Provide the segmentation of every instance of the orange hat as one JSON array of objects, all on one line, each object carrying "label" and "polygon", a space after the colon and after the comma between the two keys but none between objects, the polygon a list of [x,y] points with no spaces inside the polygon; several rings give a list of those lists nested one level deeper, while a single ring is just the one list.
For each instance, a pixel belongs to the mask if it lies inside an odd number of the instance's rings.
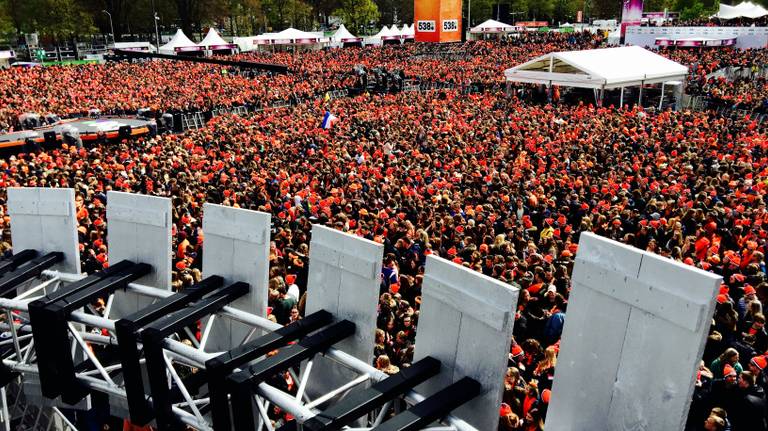
[{"label": "orange hat", "polygon": [[541,398],[544,403],[549,404],[551,392],[549,389],[544,389],[541,394]]},{"label": "orange hat", "polygon": [[296,280],[296,275],[294,274],[288,274],[285,276],[285,280],[288,285],[293,285]]},{"label": "orange hat", "polygon": [[726,378],[732,376],[736,377],[737,373],[736,371],[730,364],[726,364],[723,369],[723,377]]},{"label": "orange hat", "polygon": [[718,304],[722,304],[726,302],[728,302],[728,296],[724,294],[719,294],[716,299]]},{"label": "orange hat", "polygon": [[182,261],[177,262],[175,266],[177,270],[181,271],[185,269],[186,269],[187,266],[185,261],[181,260]]},{"label": "orange hat", "polygon": [[399,283],[391,283],[389,289],[392,294],[397,294],[399,291],[400,287]]},{"label": "orange hat", "polygon": [[764,370],[767,365],[768,367],[768,361],[765,356],[761,355],[760,355],[753,357],[750,362],[750,363],[756,367],[761,370]]},{"label": "orange hat", "polygon": [[512,414],[512,410],[508,403],[502,403],[500,409],[499,415],[502,417]]},{"label": "orange hat", "polygon": [[756,294],[756,289],[752,286],[748,284],[747,283],[744,287],[744,293],[745,295],[749,295]]},{"label": "orange hat", "polygon": [[524,355],[524,351],[520,345],[519,344],[515,344],[511,349],[511,356],[514,358],[519,357]]}]

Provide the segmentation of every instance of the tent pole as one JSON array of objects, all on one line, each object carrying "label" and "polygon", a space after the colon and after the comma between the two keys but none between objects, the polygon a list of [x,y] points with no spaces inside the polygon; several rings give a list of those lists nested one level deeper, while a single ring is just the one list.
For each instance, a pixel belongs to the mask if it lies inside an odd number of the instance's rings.
[{"label": "tent pole", "polygon": [[662,108],[663,100],[664,98],[665,82],[662,82],[661,93],[660,101],[658,110],[659,109],[660,111]]},{"label": "tent pole", "polygon": [[620,92],[620,108],[623,108],[624,94],[624,87],[621,87]]},{"label": "tent pole", "polygon": [[643,81],[641,81],[641,83],[639,93],[639,98],[638,103],[642,108],[642,104],[643,88]]}]

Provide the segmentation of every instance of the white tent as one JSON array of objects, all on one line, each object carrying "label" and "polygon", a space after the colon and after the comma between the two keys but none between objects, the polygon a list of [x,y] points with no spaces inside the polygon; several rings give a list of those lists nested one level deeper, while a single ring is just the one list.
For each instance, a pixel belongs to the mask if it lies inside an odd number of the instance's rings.
[{"label": "white tent", "polygon": [[205,38],[197,45],[206,49],[215,50],[224,50],[233,49],[238,46],[236,44],[232,44],[223,39],[215,29],[211,27],[205,37]]},{"label": "white tent", "polygon": [[412,39],[416,36],[415,35],[414,25],[412,24],[409,26],[408,24],[404,24],[402,31],[402,33],[405,39]]},{"label": "white tent", "polygon": [[516,27],[511,25],[507,24],[491,19],[490,19],[470,29],[470,33],[488,33],[493,34],[504,33],[508,33],[516,31]]},{"label": "white tent", "polygon": [[272,34],[267,38],[266,37],[267,44],[276,45],[306,45],[319,44],[328,42],[328,39],[313,33],[303,31],[293,28],[289,28],[280,32]]},{"label": "white tent", "polygon": [[575,51],[555,52],[544,55],[521,65],[508,69],[504,72],[507,81],[599,89],[611,89],[665,82],[675,80],[684,81],[688,71],[687,67],[638,46],[627,46],[623,47]]},{"label": "white tent", "polygon": [[335,43],[341,44],[346,43],[357,43],[362,42],[363,38],[355,36],[349,32],[345,26],[342,23],[337,30],[331,37],[331,41]]},{"label": "white tent", "polygon": [[719,12],[712,17],[727,20],[738,18],[756,19],[768,15],[768,10],[761,6],[747,1],[748,2],[743,2],[735,6],[731,6],[723,4],[719,4]]},{"label": "white tent", "polygon": [[401,33],[393,23],[391,28],[385,26],[376,34],[370,37],[365,40],[365,44],[374,45],[381,45],[384,41],[389,40],[402,40]]},{"label": "white tent", "polygon": [[178,29],[176,33],[170,41],[158,49],[161,54],[175,54],[179,51],[194,51],[199,50],[199,47],[187,37],[181,29]]}]

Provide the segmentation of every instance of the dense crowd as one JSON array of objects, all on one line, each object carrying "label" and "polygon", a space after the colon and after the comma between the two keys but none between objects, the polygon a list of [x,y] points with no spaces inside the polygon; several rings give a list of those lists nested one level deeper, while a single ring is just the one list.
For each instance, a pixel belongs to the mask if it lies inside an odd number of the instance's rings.
[{"label": "dense crowd", "polygon": [[[646,112],[639,108],[598,108],[584,104],[535,105],[498,93],[466,95],[456,91],[357,96],[329,101],[317,97],[294,107],[212,119],[205,128],[184,133],[21,155],[0,160],[0,187],[21,186],[73,187],[76,191],[78,229],[84,270],[90,272],[108,266],[105,207],[109,189],[171,197],[173,204],[174,290],[190,286],[201,278],[202,203],[211,202],[272,213],[274,224],[270,253],[270,317],[283,325],[302,317],[304,310],[311,225],[318,222],[385,245],[374,365],[390,375],[411,364],[418,321],[425,258],[432,253],[521,288],[502,406],[500,430],[543,430],[570,290],[570,276],[581,232],[591,232],[722,275],[724,280],[699,374],[687,429],[715,431],[766,430],[767,338],[761,304],[768,299],[765,260],[768,220],[764,196],[768,187],[768,138],[765,127],[748,116],[720,116],[713,112]],[[467,46],[467,59],[456,67],[418,44],[403,48],[354,49],[296,55],[272,54],[245,57],[284,62],[311,81],[301,81],[305,92],[319,94],[352,64],[381,65],[427,79],[492,80],[516,57],[537,55],[515,43],[478,42]],[[168,62],[93,66],[93,74],[134,73],[137,77],[120,83],[120,98],[83,96],[79,110],[98,100],[102,109],[152,99],[163,106],[212,103],[282,90],[259,79],[249,82],[210,66],[183,66],[178,74]],[[54,98],[36,100],[38,88],[51,87],[59,94],[74,97],[71,86],[86,68],[0,73],[0,86],[15,102],[3,108],[6,116],[28,109],[55,109]],[[694,75],[751,59],[749,55],[729,50],[716,54],[671,51],[666,54],[696,65]],[[571,46],[588,47],[598,39],[536,36],[528,42],[540,52]],[[328,131],[319,125],[327,109],[340,118]],[[206,84],[184,86],[184,74],[197,74]],[[251,93],[235,93],[224,84],[207,84],[230,80]],[[146,93],[136,90],[147,79],[160,84]],[[86,87],[99,88],[105,82],[84,80]],[[9,241],[7,216],[3,218],[4,240]],[[290,75],[263,79],[282,79],[290,89]],[[296,388],[287,376],[285,389]],[[286,419],[273,411],[276,423]]]},{"label": "dense crowd", "polygon": [[767,107],[768,91],[766,84],[766,71],[765,66],[768,60],[765,49],[749,49],[719,48],[700,50],[684,48],[660,49],[661,54],[673,60],[689,66],[689,75],[686,85],[686,93],[696,96],[703,96],[712,106],[744,109],[764,113]]},{"label": "dense crowd", "polygon": [[[329,91],[350,88],[358,84],[354,72],[355,68],[401,71],[405,77],[427,83],[437,82],[464,86],[475,84],[489,86],[502,84],[504,69],[549,52],[603,47],[606,41],[600,34],[582,33],[548,33],[532,32],[499,41],[472,41],[446,48],[439,45],[409,44],[398,46],[351,48],[305,52],[298,55],[290,52],[260,52],[239,54],[227,58],[287,65],[292,73],[285,75],[261,74],[255,76],[232,68],[207,64],[158,61],[120,62],[92,65],[0,70],[0,97],[4,102],[0,109],[0,131],[18,127],[17,116],[31,111],[41,114],[53,113],[61,117],[83,116],[93,109],[109,114],[134,114],[138,109],[147,108],[157,113],[208,110],[239,105],[266,106],[278,101],[296,102],[319,97]],[[752,109],[763,108],[767,97],[765,79],[735,79],[712,77],[708,75],[723,68],[744,68],[762,76],[766,57],[765,50],[724,49],[662,49],[659,53],[692,68],[686,90],[689,94],[705,96],[716,104]]]},{"label": "dense crowd", "polygon": [[139,108],[148,108],[155,112],[177,112],[203,110],[247,104],[265,107],[275,101],[296,101],[318,97],[332,90],[353,87],[356,83],[353,71],[356,66],[404,71],[406,75],[426,82],[475,83],[502,83],[504,69],[534,56],[557,50],[594,48],[600,44],[601,38],[586,33],[573,35],[535,34],[502,43],[471,42],[464,45],[450,61],[445,61],[443,48],[412,44],[403,47],[373,47],[309,52],[298,55],[291,53],[248,53],[229,58],[287,65],[292,73],[285,75],[264,74],[253,77],[228,67],[207,64],[164,61],[147,61],[135,63],[117,62],[95,65],[0,70],[0,130],[7,130],[16,125],[18,115],[29,112],[44,114],[51,112],[63,117],[84,116],[93,108],[105,114],[134,114]]}]

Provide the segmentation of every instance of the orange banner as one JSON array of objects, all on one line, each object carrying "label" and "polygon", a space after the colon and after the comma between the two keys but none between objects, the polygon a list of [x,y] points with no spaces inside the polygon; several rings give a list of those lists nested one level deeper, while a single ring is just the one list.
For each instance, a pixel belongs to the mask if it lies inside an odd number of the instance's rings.
[{"label": "orange banner", "polygon": [[414,18],[415,40],[419,42],[453,42],[461,40],[461,22],[462,4],[461,0],[414,0]]}]

